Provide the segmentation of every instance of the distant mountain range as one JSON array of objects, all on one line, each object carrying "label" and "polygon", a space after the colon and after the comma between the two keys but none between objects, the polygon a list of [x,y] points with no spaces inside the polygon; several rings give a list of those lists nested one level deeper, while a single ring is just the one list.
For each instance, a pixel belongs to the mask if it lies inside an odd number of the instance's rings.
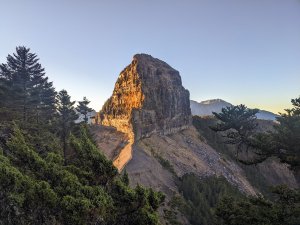
[{"label": "distant mountain range", "polygon": [[[192,115],[204,116],[211,115],[212,115],[212,112],[217,112],[217,113],[221,112],[222,108],[230,106],[232,106],[232,104],[221,99],[212,99],[210,100],[203,101],[201,102],[197,102],[192,100],[191,99],[190,104]],[[270,120],[274,121],[279,115],[277,115],[271,112],[263,110],[260,110],[256,115],[258,119],[266,120]]]}]

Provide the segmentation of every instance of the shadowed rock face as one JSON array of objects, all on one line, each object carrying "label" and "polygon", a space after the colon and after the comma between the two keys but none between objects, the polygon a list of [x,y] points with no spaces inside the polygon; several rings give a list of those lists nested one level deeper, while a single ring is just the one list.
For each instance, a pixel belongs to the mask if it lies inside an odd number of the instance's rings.
[{"label": "shadowed rock face", "polygon": [[121,72],[116,83],[112,96],[107,101],[104,105],[99,115],[99,119],[103,125],[114,126],[119,130],[128,134],[136,140],[149,136],[153,133],[164,134],[173,133],[186,128],[190,126],[191,122],[191,114],[189,98],[189,92],[182,85],[181,78],[178,71],[174,69],[164,62],[149,55],[143,54],[138,54],[134,56],[132,63]]}]

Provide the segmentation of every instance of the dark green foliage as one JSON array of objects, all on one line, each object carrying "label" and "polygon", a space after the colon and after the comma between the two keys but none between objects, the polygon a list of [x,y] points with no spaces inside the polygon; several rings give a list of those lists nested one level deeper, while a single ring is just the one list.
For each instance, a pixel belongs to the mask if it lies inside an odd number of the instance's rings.
[{"label": "dark green foliage", "polygon": [[176,174],[173,166],[170,162],[159,155],[154,156],[157,158],[159,162],[163,167],[174,175],[176,176]]},{"label": "dark green foliage", "polygon": [[218,224],[223,225],[281,225],[296,225],[300,224],[300,195],[299,190],[292,190],[284,186],[279,186],[273,189],[273,193],[276,194],[275,199],[273,202],[267,200],[262,197],[255,198],[253,197],[236,200],[231,197],[225,197],[220,203],[217,208],[216,215],[219,217]]},{"label": "dark green foliage", "polygon": [[139,184],[134,190],[131,189],[125,184],[119,180],[117,180],[112,187],[112,196],[115,200],[115,204],[117,209],[115,213],[118,218],[113,224],[132,225],[141,225],[139,224],[151,225],[158,224],[158,218],[155,212],[160,204],[164,201],[164,195],[160,192],[155,192],[151,189],[142,188]]},{"label": "dark green foliage", "polygon": [[122,177],[122,182],[123,180],[124,184],[129,185],[129,179],[128,174],[126,170],[124,170]]},{"label": "dark green foliage", "polygon": [[221,122],[210,128],[217,132],[223,132],[226,139],[224,143],[235,145],[237,148],[237,155],[246,145],[246,147],[250,145],[250,139],[253,134],[254,130],[257,126],[256,119],[256,114],[260,110],[256,109],[249,109],[244,105],[240,105],[236,106],[232,106],[223,108],[221,113],[217,113],[213,112],[214,116]]},{"label": "dark green foliage", "polygon": [[79,113],[83,115],[84,115],[84,122],[87,123],[88,121],[87,113],[88,114],[90,112],[92,112],[92,108],[89,108],[88,106],[90,102],[85,96],[83,99],[83,100],[78,102],[78,107],[77,105],[76,109],[78,112]]},{"label": "dark green foliage", "polygon": [[[117,177],[117,171],[109,161],[98,151],[93,142],[89,140],[87,128],[83,126],[80,131],[78,137],[72,136],[72,145],[76,154],[70,160],[68,166],[64,166],[64,161],[60,154],[54,153],[48,153],[46,157],[41,157],[27,142],[19,128],[15,125],[13,130],[13,134],[7,143],[6,147],[9,154],[3,155],[2,150],[0,157],[0,205],[1,209],[0,218],[0,224],[10,225],[15,224],[91,224],[102,221],[100,224],[146,224],[153,225],[158,223],[158,218],[155,212],[165,197],[160,193],[155,192],[151,189],[146,189],[138,186],[134,189],[130,189],[129,186]],[[76,159],[80,156],[80,160]]]},{"label": "dark green foliage", "polygon": [[88,125],[75,126],[74,121],[77,117],[74,108],[74,104],[65,90],[61,91],[55,100],[56,93],[51,83],[45,75],[44,70],[38,62],[37,56],[24,47],[17,47],[17,53],[7,58],[7,64],[0,65],[0,225],[111,225],[115,224],[126,225],[154,225],[158,223],[157,209],[164,199],[162,193],[138,186],[134,189],[130,188],[128,176],[119,177],[116,168],[100,152],[90,134]]},{"label": "dark green foliage", "polygon": [[223,138],[221,134],[217,132],[215,132],[210,128],[216,126],[217,122],[216,118],[212,117],[204,117],[204,118],[197,116],[193,116],[193,125],[197,130],[199,133],[199,138],[203,141],[207,141],[210,146],[211,146],[218,151],[227,155],[234,156],[234,154],[229,149],[231,146],[224,143]]},{"label": "dark green foliage", "polygon": [[16,47],[16,52],[12,55],[8,55],[6,64],[0,64],[0,96],[1,112],[2,120],[10,121],[11,120],[21,120],[22,122],[48,123],[55,110],[55,96],[56,94],[51,82],[48,82],[48,78],[45,75],[44,69],[38,61],[39,61],[36,54],[30,52],[30,49],[23,46]]},{"label": "dark green foliage", "polygon": [[223,108],[221,114],[214,113],[215,117],[221,122],[212,128],[215,131],[225,132],[225,135],[228,139],[226,143],[235,144],[238,150],[244,149],[248,150],[250,148],[254,156],[246,160],[237,158],[245,164],[256,164],[261,162],[272,156],[278,157],[282,162],[290,165],[292,169],[298,172],[300,167],[300,103],[300,98],[292,99],[292,103],[295,108],[285,110],[287,111],[277,118],[278,124],[274,126],[274,130],[272,131],[260,133],[255,133],[256,121],[255,123],[256,118],[254,112],[241,105],[241,107],[238,106]]},{"label": "dark green foliage", "polygon": [[[216,118],[210,117],[202,118],[194,115],[193,120],[193,124],[196,128],[200,135],[202,135],[210,146],[211,146],[219,152],[224,160],[236,160],[236,155],[234,154],[235,150],[234,146],[225,144],[223,138],[221,134],[213,131],[210,127],[215,125],[217,122]],[[265,195],[269,195],[269,188],[270,184],[268,183],[266,179],[259,170],[259,168],[255,165],[246,165],[237,161],[239,165],[244,171],[247,178],[253,186],[257,188],[259,191]],[[271,123],[269,126],[271,127]]]},{"label": "dark green foliage", "polygon": [[68,141],[71,131],[75,124],[75,122],[74,122],[78,117],[75,111],[74,105],[76,101],[71,101],[71,97],[68,94],[66,90],[62,90],[58,93],[57,98],[57,110],[59,114],[59,121],[58,119],[59,131],[60,135],[63,145],[64,158],[67,159],[67,152],[66,154],[67,149]]},{"label": "dark green foliage", "polygon": [[79,137],[71,136],[71,146],[73,150],[75,155],[70,158],[70,165],[73,165],[78,168],[85,169],[81,173],[85,170],[86,175],[85,179],[91,184],[96,185],[98,184],[105,185],[117,174],[117,170],[112,164],[112,163],[107,160],[104,155],[100,154],[98,149],[90,138],[88,134],[88,129],[82,124],[80,131]]},{"label": "dark green foliage", "polygon": [[[299,189],[293,190],[283,186],[273,188],[273,192],[277,195],[270,197],[271,201],[262,197],[254,198],[250,198],[235,200],[228,196],[219,204],[216,215],[221,219],[217,224],[232,225],[244,225],[248,224],[259,225],[275,225],[284,224],[293,225],[300,224],[300,206]],[[299,107],[300,98],[292,100],[294,108],[290,110],[286,110],[286,113],[277,118],[278,124],[274,126],[274,129],[267,132],[261,133],[257,132],[253,127],[249,126],[249,133],[245,135],[246,139],[243,143],[246,149],[250,148],[253,155],[246,160],[238,160],[246,165],[259,163],[270,157],[275,156],[279,158],[281,162],[288,163],[295,172],[299,172],[300,147],[300,122]],[[236,117],[236,113],[227,109],[228,115],[216,114],[217,119],[221,120],[221,125],[216,127],[215,131],[225,131],[232,130],[238,132],[236,124],[240,124],[240,119]],[[239,144],[239,135],[230,135],[233,139],[237,138],[238,142],[228,144]],[[252,122],[255,123],[255,118],[253,118]],[[223,130],[222,126],[225,126]]]},{"label": "dark green foliage", "polygon": [[179,208],[181,208],[185,206],[185,202],[183,198],[180,196],[177,195],[173,196],[171,200],[168,203],[168,207],[170,208],[166,208],[162,211],[164,211],[164,217],[167,222],[166,224],[169,225],[182,225],[182,223],[178,221]]},{"label": "dark green foliage", "polygon": [[195,175],[191,174],[185,174],[180,180],[178,187],[183,196],[185,200],[185,203],[181,204],[180,209],[187,217],[192,225],[211,225],[215,223],[215,209],[217,205],[221,198],[228,195],[233,196],[236,198],[240,198],[242,195],[239,191],[228,183],[225,178],[221,177],[210,177],[201,179]]},{"label": "dark green foliage", "polygon": [[289,164],[294,171],[299,171],[300,167],[300,98],[290,100],[295,108],[285,110],[287,112],[282,114],[277,118],[278,124],[274,126],[274,131],[271,132],[258,134],[254,142],[256,149],[256,154],[260,156],[258,160],[263,160],[269,157],[274,156],[278,157],[281,161],[281,162]]}]

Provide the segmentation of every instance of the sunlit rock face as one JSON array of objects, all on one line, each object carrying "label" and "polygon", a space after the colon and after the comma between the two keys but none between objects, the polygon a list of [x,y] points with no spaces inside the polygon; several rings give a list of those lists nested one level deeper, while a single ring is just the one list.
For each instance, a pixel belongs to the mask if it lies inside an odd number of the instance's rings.
[{"label": "sunlit rock face", "polygon": [[99,115],[99,120],[102,125],[113,126],[119,130],[126,133],[136,141],[144,137],[150,136],[152,133],[165,134],[173,133],[186,128],[191,125],[191,114],[189,96],[189,92],[182,85],[181,78],[178,72],[166,63],[149,55],[143,54],[138,54],[134,56],[132,63],[125,68],[120,74],[117,81],[112,95],[104,105]]}]

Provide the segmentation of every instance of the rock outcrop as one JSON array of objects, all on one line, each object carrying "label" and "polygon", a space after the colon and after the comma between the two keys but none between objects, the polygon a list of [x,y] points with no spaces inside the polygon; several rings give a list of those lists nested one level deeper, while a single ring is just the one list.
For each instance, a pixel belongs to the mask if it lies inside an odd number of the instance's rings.
[{"label": "rock outcrop", "polygon": [[116,83],[112,96],[107,100],[98,116],[98,120],[103,125],[116,127],[120,131],[127,133],[131,140],[138,140],[144,137],[147,137],[154,133],[159,134],[170,134],[189,127],[191,123],[191,114],[189,96],[189,91],[184,88],[178,71],[174,69],[164,62],[149,55],[143,54],[138,54],[133,57],[132,63],[125,68],[120,74]]}]

